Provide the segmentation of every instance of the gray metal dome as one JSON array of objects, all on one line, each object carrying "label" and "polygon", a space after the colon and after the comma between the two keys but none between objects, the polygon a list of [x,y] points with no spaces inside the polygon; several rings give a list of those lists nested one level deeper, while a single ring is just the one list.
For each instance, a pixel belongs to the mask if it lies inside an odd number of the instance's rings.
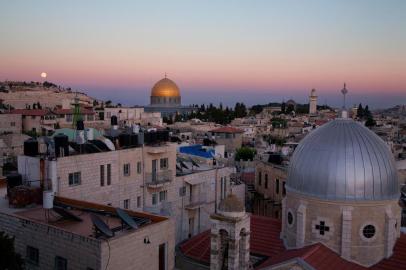
[{"label": "gray metal dome", "polygon": [[397,171],[395,165],[394,159],[387,145],[374,133],[362,125],[350,119],[336,119],[315,130],[303,139],[296,149],[292,157],[288,173],[287,190],[330,200],[379,200],[399,198],[400,194]]}]

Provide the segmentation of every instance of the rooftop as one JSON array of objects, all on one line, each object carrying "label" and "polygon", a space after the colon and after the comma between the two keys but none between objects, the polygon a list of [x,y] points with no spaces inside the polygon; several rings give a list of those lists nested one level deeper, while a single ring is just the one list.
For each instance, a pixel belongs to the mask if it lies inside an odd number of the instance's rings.
[{"label": "rooftop", "polygon": [[[317,243],[303,248],[297,249],[286,250],[282,241],[280,238],[281,226],[280,220],[261,216],[251,215],[251,224],[250,253],[264,256],[266,259],[261,261],[253,268],[258,269],[263,269],[296,259],[300,263],[305,263],[310,269],[325,270],[339,270],[343,269],[354,270],[364,270],[368,269],[379,270],[389,270],[406,269],[406,234],[402,233],[395,246],[393,254],[390,258],[381,261],[375,265],[369,268],[364,267],[344,259],[321,243]],[[210,261],[210,231],[208,230],[193,237],[180,245],[180,250],[185,256],[205,265],[209,265]]]},{"label": "rooftop", "polygon": [[232,127],[222,127],[218,128],[215,129],[209,131],[211,132],[216,133],[244,133],[244,131],[240,129]]},{"label": "rooftop", "polygon": [[99,204],[82,201],[60,197],[55,197],[53,209],[49,210],[44,209],[41,205],[32,206],[24,208],[11,208],[2,200],[0,207],[0,212],[19,217],[36,223],[40,223],[54,227],[69,232],[86,237],[94,238],[105,237],[107,236],[100,232],[96,233],[95,226],[92,220],[92,216],[96,216],[104,222],[110,230],[114,233],[114,237],[118,237],[135,231],[140,228],[161,222],[167,220],[167,218],[153,215],[141,212],[137,212],[124,210],[137,225],[137,229],[131,229],[123,224],[122,220],[117,213],[116,208]]}]

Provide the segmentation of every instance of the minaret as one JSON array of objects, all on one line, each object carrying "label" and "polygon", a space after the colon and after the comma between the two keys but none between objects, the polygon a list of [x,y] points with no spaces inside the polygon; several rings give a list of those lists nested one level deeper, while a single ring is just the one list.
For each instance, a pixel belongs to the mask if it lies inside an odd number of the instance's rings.
[{"label": "minaret", "polygon": [[346,87],[346,83],[344,83],[344,86],[342,90],[341,91],[342,95],[343,93],[343,104],[341,116],[343,118],[348,118],[348,113],[346,109],[346,95],[348,92],[347,88]]},{"label": "minaret", "polygon": [[316,90],[314,89],[312,89],[309,98],[309,114],[311,115],[315,115],[317,112],[317,99]]},{"label": "minaret", "polygon": [[239,199],[233,194],[229,194],[219,205],[218,212],[210,216],[211,222],[211,247],[210,270],[220,270],[224,269],[233,270],[245,270],[249,269],[250,247],[250,216],[246,213],[243,205]]}]

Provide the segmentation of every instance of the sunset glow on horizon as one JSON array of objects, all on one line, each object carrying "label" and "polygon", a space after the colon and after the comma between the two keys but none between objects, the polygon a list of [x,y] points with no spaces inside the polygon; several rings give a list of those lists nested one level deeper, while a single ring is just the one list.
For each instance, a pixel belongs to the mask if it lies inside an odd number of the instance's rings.
[{"label": "sunset glow on horizon", "polygon": [[[211,102],[219,98],[209,98],[199,92],[218,93],[225,102],[232,102],[240,96],[250,95],[250,103],[263,103],[292,97],[300,100],[307,96],[311,88],[316,88],[321,96],[325,95],[327,101],[335,105],[340,101],[334,99],[343,83],[347,81],[354,102],[368,102],[376,106],[406,102],[406,1],[399,0],[383,1],[374,0],[350,1],[238,1],[231,3],[224,1],[220,3],[208,1],[85,1],[59,2],[45,1],[11,1],[1,3],[2,17],[0,27],[2,39],[0,43],[0,80],[41,81],[40,73],[46,71],[48,80],[61,85],[79,88],[99,98],[110,98],[132,104],[146,103],[149,88],[166,74],[180,86],[185,102],[194,103]],[[371,96],[370,100],[357,98],[367,94]]]}]

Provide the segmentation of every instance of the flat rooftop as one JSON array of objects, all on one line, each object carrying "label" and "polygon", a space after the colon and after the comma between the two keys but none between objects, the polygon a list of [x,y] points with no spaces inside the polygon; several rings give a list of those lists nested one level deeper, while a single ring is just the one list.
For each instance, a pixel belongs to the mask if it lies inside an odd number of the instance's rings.
[{"label": "flat rooftop", "polygon": [[167,220],[167,218],[142,212],[136,212],[128,210],[124,210],[137,225],[138,229],[132,229],[124,223],[117,213],[115,207],[99,204],[66,198],[56,196],[54,200],[54,209],[45,209],[40,205],[30,205],[24,208],[15,208],[9,205],[6,196],[5,189],[0,188],[0,212],[12,215],[26,219],[36,223],[40,223],[55,227],[81,236],[93,238],[108,237],[100,231],[96,229],[91,216],[97,216],[114,234],[113,238],[129,233],[131,233],[148,226]]}]

